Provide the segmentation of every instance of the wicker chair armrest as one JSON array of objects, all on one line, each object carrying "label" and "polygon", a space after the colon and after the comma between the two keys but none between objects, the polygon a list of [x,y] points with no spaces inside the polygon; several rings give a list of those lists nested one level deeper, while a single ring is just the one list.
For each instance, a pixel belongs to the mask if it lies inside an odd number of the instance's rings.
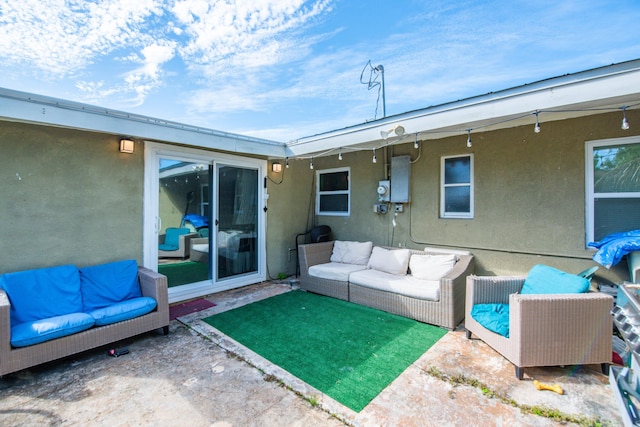
[{"label": "wicker chair armrest", "polygon": [[308,270],[311,266],[330,262],[334,241],[325,242],[299,245],[298,252],[300,267],[300,272],[303,277],[308,276]]},{"label": "wicker chair armrest", "polygon": [[[597,292],[577,294],[555,294],[533,295],[512,294],[509,298],[510,314],[510,338],[520,341],[520,351],[524,354],[535,352],[538,347],[543,344],[550,352],[555,352],[559,355],[577,347],[571,343],[585,342],[600,346],[611,346],[612,319],[610,312],[613,305],[613,298],[609,295]],[[577,353],[575,357],[581,356]]]},{"label": "wicker chair armrest", "polygon": [[524,282],[525,277],[517,276],[479,276],[471,275],[466,277],[466,287],[467,305],[471,307],[476,304],[498,303],[505,304],[509,303],[509,296],[520,291]]},{"label": "wicker chair armrest", "polygon": [[168,285],[166,276],[144,267],[139,266],[138,271],[142,295],[148,297],[152,297],[157,301],[159,306],[162,304],[168,305]]},{"label": "wicker chair armrest", "polygon": [[10,302],[8,296],[5,291],[0,289],[0,359],[2,359],[2,355],[10,351],[11,347],[10,344],[11,334],[10,311]]}]

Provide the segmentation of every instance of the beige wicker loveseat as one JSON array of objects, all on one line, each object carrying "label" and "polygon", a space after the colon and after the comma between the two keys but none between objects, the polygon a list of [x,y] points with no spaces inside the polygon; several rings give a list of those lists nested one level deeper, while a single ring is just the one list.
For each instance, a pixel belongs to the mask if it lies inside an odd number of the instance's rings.
[{"label": "beige wicker loveseat", "polygon": [[[483,341],[515,365],[515,372],[518,379],[522,379],[525,367],[601,364],[603,372],[607,374],[612,355],[612,318],[610,314],[613,303],[612,297],[603,293],[593,292],[570,294],[520,294],[526,277],[508,276],[472,276],[467,277],[466,313],[465,320],[466,335],[469,339],[474,335]],[[492,331],[477,321],[471,314],[475,304],[508,304],[508,337]]]},{"label": "beige wicker loveseat", "polygon": [[[349,280],[335,280],[309,275],[309,269],[314,266],[330,263],[335,241],[301,245],[298,250],[300,266],[300,287],[308,291],[349,301],[418,320],[450,329],[454,329],[464,319],[465,299],[465,278],[474,272],[474,263],[473,256],[468,254],[458,254],[452,269],[436,283],[435,298],[403,295],[401,289],[404,278],[398,278],[398,292],[368,286],[361,278],[371,274],[377,274],[363,265],[361,270],[349,274],[350,277],[361,276],[357,284]],[[410,255],[443,255],[435,250],[423,251],[410,249]],[[412,281],[411,272],[407,273],[407,280]],[[384,248],[391,250],[399,248]]]},{"label": "beige wicker loveseat", "polygon": [[[167,280],[165,276],[143,267],[137,267],[138,274],[140,299],[154,299],[156,303],[155,308],[146,314],[112,323],[96,326],[64,336],[25,346],[11,346],[13,341],[11,319],[16,315],[11,313],[12,309],[10,298],[4,290],[0,289],[0,376],[14,372],[91,349],[150,331],[162,328],[165,335],[168,334],[169,314]],[[40,304],[53,306],[58,305],[53,301],[42,300]],[[116,316],[122,315],[121,310],[117,310],[107,313]],[[92,313],[97,313],[101,309],[97,309]],[[133,274],[135,278],[135,264]]]}]

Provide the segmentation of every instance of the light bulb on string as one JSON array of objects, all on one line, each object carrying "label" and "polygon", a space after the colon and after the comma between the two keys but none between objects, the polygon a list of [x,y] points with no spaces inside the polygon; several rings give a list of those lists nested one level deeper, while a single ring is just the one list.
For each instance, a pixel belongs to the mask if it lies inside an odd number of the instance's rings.
[{"label": "light bulb on string", "polygon": [[541,129],[538,117],[539,113],[539,111],[536,111],[535,113],[536,119],[536,123],[534,127],[534,132],[536,133],[540,133]]},{"label": "light bulb on string", "polygon": [[469,129],[467,130],[468,134],[468,137],[466,145],[469,149],[470,148],[472,147],[471,134],[471,129]]},{"label": "light bulb on string", "polygon": [[418,135],[417,133],[415,134],[414,149],[418,149],[419,147],[418,139]]},{"label": "light bulb on string", "polygon": [[628,107],[624,106],[626,107],[622,107],[623,114],[623,118],[621,128],[623,130],[627,130],[630,128],[629,123],[626,117],[626,108]]},{"label": "light bulb on string", "polygon": [[373,156],[372,161],[373,163],[377,163],[376,150],[377,149],[373,149]]},{"label": "light bulb on string", "polygon": [[343,160],[342,152],[340,148],[340,150],[338,156],[338,160],[341,161]]},{"label": "light bulb on string", "polygon": [[285,168],[287,168],[288,170],[289,166],[289,159],[287,156],[285,159]]},{"label": "light bulb on string", "polygon": [[310,163],[309,169],[310,168],[312,170],[314,169],[313,158],[311,158]]}]

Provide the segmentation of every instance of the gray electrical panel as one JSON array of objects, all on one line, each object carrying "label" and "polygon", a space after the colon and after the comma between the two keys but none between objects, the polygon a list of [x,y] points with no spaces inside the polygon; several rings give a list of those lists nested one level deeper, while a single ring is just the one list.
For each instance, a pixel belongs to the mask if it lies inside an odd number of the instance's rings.
[{"label": "gray electrical panel", "polygon": [[392,157],[391,162],[391,182],[390,201],[393,203],[406,203],[410,202],[410,165],[411,157],[407,155],[405,156],[400,156]]}]

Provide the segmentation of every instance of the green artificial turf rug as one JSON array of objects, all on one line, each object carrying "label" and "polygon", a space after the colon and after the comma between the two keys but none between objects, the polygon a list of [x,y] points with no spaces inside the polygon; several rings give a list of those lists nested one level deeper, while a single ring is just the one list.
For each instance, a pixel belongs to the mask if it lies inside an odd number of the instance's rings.
[{"label": "green artificial turf rug", "polygon": [[203,319],[204,321],[248,348],[356,412],[360,411],[409,366],[446,333],[444,329],[378,310],[335,299],[301,291],[292,291]]}]

